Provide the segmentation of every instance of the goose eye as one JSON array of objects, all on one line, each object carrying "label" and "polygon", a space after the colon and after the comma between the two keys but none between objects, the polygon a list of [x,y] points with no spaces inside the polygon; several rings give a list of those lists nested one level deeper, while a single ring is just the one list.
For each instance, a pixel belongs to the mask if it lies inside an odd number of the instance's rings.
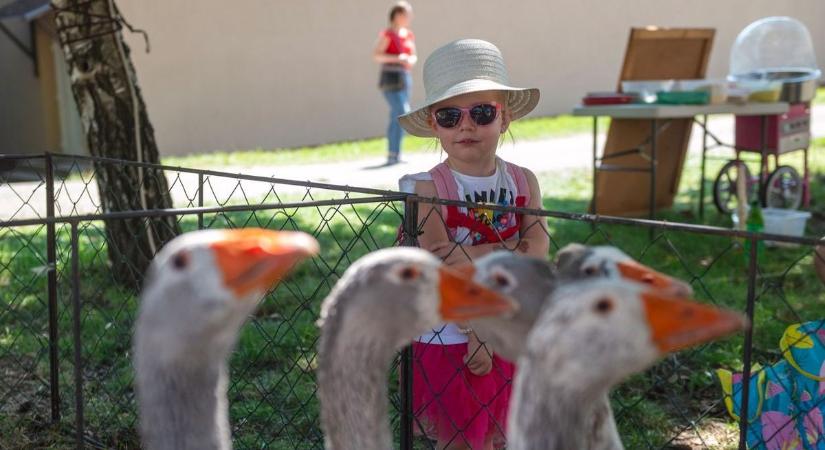
[{"label": "goose eye", "polygon": [[414,267],[410,266],[406,266],[400,269],[399,275],[402,280],[407,281],[411,281],[417,278],[420,274],[418,270]]},{"label": "goose eye", "polygon": [[189,266],[190,260],[190,256],[187,252],[181,251],[174,255],[172,262],[173,266],[176,270],[180,270],[184,269]]},{"label": "goose eye", "polygon": [[500,273],[494,275],[494,280],[493,280],[496,286],[501,287],[507,287],[511,284],[509,278]]},{"label": "goose eye", "polygon": [[597,271],[596,267],[592,266],[587,266],[589,267],[585,267],[583,271],[585,275],[590,276],[596,275]]},{"label": "goose eye", "polygon": [[594,311],[599,314],[606,314],[613,310],[613,303],[610,299],[606,298],[601,298],[603,299],[598,300],[594,306]]}]

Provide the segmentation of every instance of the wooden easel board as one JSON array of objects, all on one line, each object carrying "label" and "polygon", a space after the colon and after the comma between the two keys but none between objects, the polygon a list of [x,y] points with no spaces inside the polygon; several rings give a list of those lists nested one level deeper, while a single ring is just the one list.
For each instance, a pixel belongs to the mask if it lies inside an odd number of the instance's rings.
[{"label": "wooden easel board", "polygon": [[[704,78],[715,32],[715,29],[667,29],[648,27],[632,29],[630,35],[619,82],[629,80],[688,79]],[[656,209],[671,207],[678,188],[692,128],[690,119],[660,120],[656,142],[657,154]],[[596,186],[596,213],[611,215],[647,215],[649,208],[650,174],[646,172],[617,172],[599,171]],[[613,119],[608,131],[603,156],[610,156],[639,146],[642,154],[633,154],[607,159],[604,164],[638,167],[649,167],[650,146],[648,142],[651,130],[650,120],[624,119]]]}]

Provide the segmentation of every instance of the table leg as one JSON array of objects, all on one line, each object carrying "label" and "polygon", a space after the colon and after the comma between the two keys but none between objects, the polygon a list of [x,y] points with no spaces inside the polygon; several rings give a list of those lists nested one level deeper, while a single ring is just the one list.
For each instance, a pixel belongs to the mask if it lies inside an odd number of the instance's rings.
[{"label": "table leg", "polygon": [[649,218],[654,221],[655,217],[656,209],[655,203],[656,195],[656,172],[657,158],[656,154],[657,130],[657,123],[656,119],[651,119],[651,140],[650,169],[650,185],[649,208]]},{"label": "table leg", "polygon": [[703,115],[702,124],[703,132],[701,162],[700,178],[699,199],[699,215],[700,219],[704,219],[704,208],[705,186],[706,157],[707,145],[707,138],[708,134],[707,127],[707,115]]},{"label": "table leg", "polygon": [[593,120],[593,128],[592,126],[593,134],[592,146],[593,168],[593,174],[592,179],[593,183],[591,205],[592,210],[590,211],[594,214],[598,213],[597,212],[596,204],[597,198],[597,176],[598,168],[597,170],[598,158],[597,154],[598,124],[598,117],[594,115]]}]

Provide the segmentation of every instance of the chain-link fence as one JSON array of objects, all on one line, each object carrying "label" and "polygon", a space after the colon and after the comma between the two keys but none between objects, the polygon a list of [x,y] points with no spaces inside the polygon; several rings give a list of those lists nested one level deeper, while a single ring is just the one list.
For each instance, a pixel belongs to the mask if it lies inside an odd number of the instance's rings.
[{"label": "chain-link fence", "polygon": [[[136,411],[132,385],[131,336],[141,275],[129,252],[111,248],[107,225],[114,221],[129,221],[132,234],[149,236],[143,243],[163,244],[158,224],[183,231],[207,228],[259,227],[307,231],[320,241],[322,252],[270,293],[243,332],[231,362],[230,414],[236,448],[323,448],[314,377],[317,330],[314,324],[321,301],[351,262],[370,251],[398,244],[399,228],[405,245],[414,245],[424,223],[445,220],[438,207],[422,218],[417,215],[419,202],[466,206],[474,204],[426,199],[402,193],[163,166],[97,158],[48,155],[36,157],[4,157],[29,179],[11,182],[10,171],[0,172],[0,429],[0,448],[72,447],[78,443],[97,448],[137,448]],[[720,228],[524,209],[515,210],[546,218],[552,253],[569,242],[614,245],[648,266],[690,282],[701,300],[746,312],[755,326],[747,333],[670,356],[650,370],[621,385],[611,397],[618,426],[626,448],[744,448],[744,442],[774,448],[779,439],[798,440],[801,449],[825,446],[819,407],[825,389],[819,389],[820,367],[809,366],[825,359],[818,320],[825,317],[823,289],[814,272],[815,240],[743,233]],[[99,206],[95,166],[143,168],[142,183],[164,175],[174,209],[142,211],[139,199],[114,213]],[[421,410],[413,407],[413,376],[399,377],[398,371],[411,375],[417,362],[409,348],[401,354],[390,375],[392,423],[401,448],[433,448],[436,442],[422,435]],[[135,267],[133,279],[120,277],[112,268],[118,264]],[[769,409],[785,398],[791,405],[784,417]],[[456,423],[453,443],[464,442],[463,425]],[[739,422],[730,417],[726,401],[733,412],[748,411]],[[508,206],[482,205],[492,211],[514,211]],[[504,244],[515,249],[517,241]]]}]

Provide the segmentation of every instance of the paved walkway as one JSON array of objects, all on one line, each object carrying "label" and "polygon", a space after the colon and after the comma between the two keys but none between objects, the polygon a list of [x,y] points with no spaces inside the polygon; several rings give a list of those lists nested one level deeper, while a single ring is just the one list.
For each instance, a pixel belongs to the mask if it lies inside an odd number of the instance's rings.
[{"label": "paved walkway", "polygon": [[[297,165],[282,167],[224,167],[215,169],[230,173],[238,173],[334,184],[397,190],[397,179],[407,173],[426,171],[440,161],[441,155],[437,149],[430,152],[401,155],[404,163],[388,167],[383,165],[383,157],[323,164]],[[577,134],[569,136],[518,142],[517,135],[515,147],[509,140],[498,152],[506,160],[528,167],[538,174],[592,168],[592,142],[590,134]],[[31,218],[45,215],[45,184],[41,182],[23,182],[0,186],[0,220]],[[95,212],[98,206],[97,185],[80,181],[69,181],[56,184],[58,204],[55,213],[64,215]],[[235,179],[211,177],[205,194],[207,204],[223,203],[227,198],[240,199],[242,195],[255,199],[263,197],[272,189],[268,183],[244,182],[242,194]],[[189,174],[175,175],[169,172],[168,177],[176,206],[188,206],[195,198],[197,176]],[[711,119],[709,127],[723,142],[733,142],[733,118],[721,116]],[[825,105],[813,107],[812,130],[814,137],[825,137]],[[695,126],[688,151],[698,155],[701,150],[701,129]],[[304,193],[306,188],[282,185],[275,188],[278,193]],[[599,135],[599,149],[603,144],[604,134]]]}]

